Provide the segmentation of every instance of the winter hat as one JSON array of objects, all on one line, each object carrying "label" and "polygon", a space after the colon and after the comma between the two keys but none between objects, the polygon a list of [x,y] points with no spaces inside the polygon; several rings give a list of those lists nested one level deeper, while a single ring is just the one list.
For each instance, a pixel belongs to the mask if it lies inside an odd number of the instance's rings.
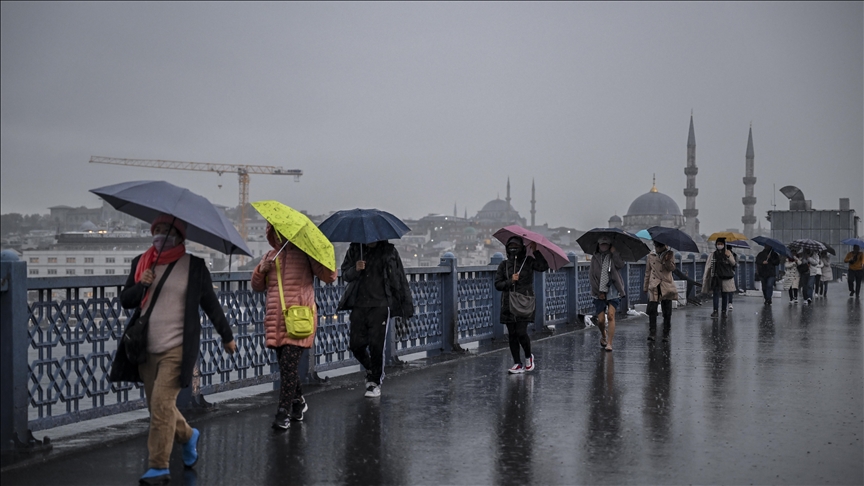
[{"label": "winter hat", "polygon": [[522,238],[520,236],[516,236],[514,235],[509,238],[505,246],[510,246],[512,242],[513,243],[520,244],[518,245],[524,246],[524,242]]},{"label": "winter hat", "polygon": [[156,225],[163,223],[173,226],[180,234],[185,241],[186,239],[186,234],[187,226],[185,222],[170,215],[166,214],[162,214],[155,219],[151,225],[151,234],[153,234],[155,229]]},{"label": "winter hat", "polygon": [[717,238],[715,245],[717,244],[721,244],[721,243],[725,245],[726,243],[726,238]]}]

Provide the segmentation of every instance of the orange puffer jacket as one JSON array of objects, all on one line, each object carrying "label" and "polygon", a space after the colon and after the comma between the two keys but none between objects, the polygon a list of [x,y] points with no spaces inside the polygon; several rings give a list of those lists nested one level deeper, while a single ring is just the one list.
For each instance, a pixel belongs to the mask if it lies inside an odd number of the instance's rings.
[{"label": "orange puffer jacket", "polygon": [[[296,304],[312,308],[313,315],[318,315],[315,304],[314,275],[326,283],[335,282],[338,272],[328,269],[311,258],[290,242],[278,256],[282,274],[282,279],[286,308]],[[257,292],[266,291],[266,309],[264,322],[266,346],[271,349],[289,344],[309,348],[313,345],[315,333],[304,339],[300,340],[289,338],[286,331],[282,310],[275,263],[266,275],[260,271],[260,264],[255,268],[251,280],[252,289]],[[278,250],[270,250],[261,260],[271,261]],[[317,316],[315,322],[315,331],[317,331]],[[278,248],[282,245],[275,246],[271,240],[271,245]]]}]

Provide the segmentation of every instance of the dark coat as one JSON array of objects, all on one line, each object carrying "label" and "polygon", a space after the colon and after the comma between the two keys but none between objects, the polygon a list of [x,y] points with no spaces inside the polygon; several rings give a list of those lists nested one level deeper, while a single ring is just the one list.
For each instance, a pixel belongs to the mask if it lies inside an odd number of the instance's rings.
[{"label": "dark coat", "polygon": [[[191,255],[185,307],[180,382],[181,387],[188,387],[191,383],[195,364],[198,360],[200,349],[201,319],[199,312],[199,306],[210,319],[225,344],[233,340],[233,334],[214,290],[210,273],[203,259]],[[120,295],[121,305],[126,309],[139,308],[146,289],[144,285],[135,282],[134,277],[140,255],[132,260],[131,269],[126,284]],[[119,380],[137,382],[141,381],[137,366],[128,364],[125,354],[118,349],[112,369],[117,368]]]},{"label": "dark coat", "polygon": [[[525,295],[534,295],[534,272],[543,272],[549,269],[548,263],[539,251],[534,251],[534,258],[529,258],[525,262],[526,256],[524,248],[514,259],[506,259],[498,265],[494,283],[496,289],[502,292],[500,322],[504,324],[522,322],[529,323],[535,320],[535,312],[526,317],[516,317],[510,312],[509,295],[511,289]],[[520,267],[519,279],[514,285],[511,280],[514,272],[519,271]]]},{"label": "dark coat", "polygon": [[371,261],[377,259],[384,259],[383,266],[385,270],[384,275],[374,275],[365,270],[358,272],[356,268],[356,262],[360,260],[360,243],[352,243],[346,253],[341,269],[343,279],[348,285],[339,303],[338,310],[352,310],[355,305],[356,297],[360,287],[365,284],[376,285],[383,285],[386,294],[387,302],[381,304],[388,306],[392,317],[401,317],[407,320],[414,315],[414,304],[408,280],[401,259],[395,246],[386,241],[378,243],[374,249],[364,248],[363,257],[367,264],[367,269],[378,266]]},{"label": "dark coat", "polygon": [[[592,256],[589,271],[589,281],[591,292],[591,296],[596,299],[599,299],[600,290],[599,292],[601,274],[602,256],[598,251]],[[626,288],[620,274],[619,270],[625,266],[625,263],[618,252],[612,253],[612,270],[610,273],[610,283],[614,285],[621,297],[626,297]]]},{"label": "dark coat", "polygon": [[[777,273],[777,267],[780,263],[780,258],[776,251],[774,251],[769,248],[766,248],[756,255],[756,274],[761,279],[772,277],[776,277]],[[768,263],[767,265],[762,263],[767,259]]]}]

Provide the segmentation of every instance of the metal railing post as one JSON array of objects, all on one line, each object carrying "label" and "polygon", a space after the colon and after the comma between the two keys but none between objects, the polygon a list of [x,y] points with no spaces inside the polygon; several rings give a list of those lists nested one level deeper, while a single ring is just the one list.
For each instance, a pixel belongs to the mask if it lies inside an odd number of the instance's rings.
[{"label": "metal railing post", "polygon": [[578,308],[578,292],[577,269],[577,257],[575,252],[568,252],[568,259],[570,262],[570,266],[563,269],[566,275],[566,296],[568,319],[568,324],[578,324],[577,320]]},{"label": "metal railing post", "polygon": [[3,251],[0,255],[0,362],[2,362],[0,397],[0,424],[0,440],[3,453],[31,449],[45,445],[33,438],[28,426],[28,376],[29,372],[28,357],[29,344],[27,294],[27,266],[13,251]]},{"label": "metal railing post", "polygon": [[441,319],[442,327],[442,352],[449,353],[453,351],[454,347],[459,347],[456,344],[457,334],[456,330],[458,321],[458,283],[457,260],[456,256],[451,252],[447,252],[442,255],[439,266],[449,268],[449,273],[441,274],[442,315]]},{"label": "metal railing post", "polygon": [[[497,290],[494,286],[494,275],[492,293],[493,298],[491,315],[491,319],[493,323],[493,340],[500,341],[504,339],[505,335],[504,330],[504,325],[500,323],[502,291]],[[504,261],[504,254],[497,252],[491,257],[490,265],[498,266],[502,262]]]},{"label": "metal railing post", "polygon": [[535,306],[534,331],[537,332],[544,330],[546,317],[545,308],[545,289],[546,285],[545,278],[546,272],[540,273],[535,272],[533,285],[535,294]]}]

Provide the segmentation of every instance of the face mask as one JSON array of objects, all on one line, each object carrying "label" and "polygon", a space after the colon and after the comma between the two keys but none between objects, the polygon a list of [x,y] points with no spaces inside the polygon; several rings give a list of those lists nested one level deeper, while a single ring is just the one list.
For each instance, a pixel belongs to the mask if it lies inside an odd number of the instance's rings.
[{"label": "face mask", "polygon": [[722,251],[725,247],[725,245],[716,245],[716,249],[719,251]]},{"label": "face mask", "polygon": [[517,247],[508,247],[507,250],[508,255],[513,256],[517,256],[521,249]]},{"label": "face mask", "polygon": [[154,235],[152,240],[154,248],[158,251],[162,251],[169,250],[177,246],[178,242],[176,236],[158,235]]}]

